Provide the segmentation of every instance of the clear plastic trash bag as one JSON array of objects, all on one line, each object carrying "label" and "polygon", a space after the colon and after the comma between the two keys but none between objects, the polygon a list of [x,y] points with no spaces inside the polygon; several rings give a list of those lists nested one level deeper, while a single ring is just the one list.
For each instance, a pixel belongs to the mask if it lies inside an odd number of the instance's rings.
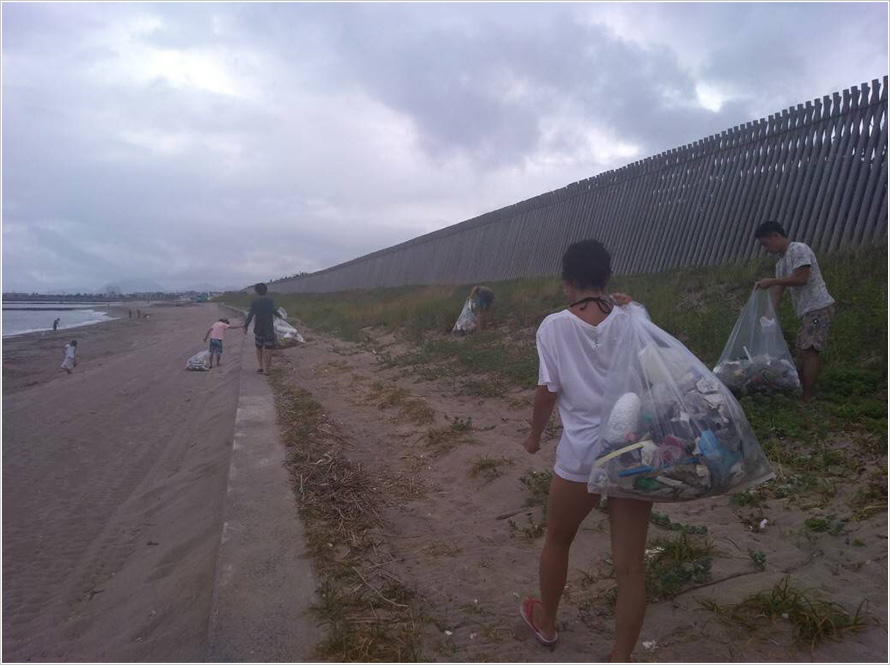
[{"label": "clear plastic trash bag", "polygon": [[642,306],[634,303],[617,309],[612,315],[624,320],[612,322],[622,327],[621,341],[606,377],[599,447],[588,483],[589,492],[612,496],[662,502],[687,501],[742,490],[770,479],[773,475],[769,462],[756,439],[741,407],[727,388],[683,344],[651,322]]},{"label": "clear plastic trash bag", "polygon": [[786,393],[797,394],[801,393],[801,383],[789,349],[785,340],[768,290],[755,289],[742,311],[730,335],[726,345],[714,369],[714,374],[737,395]]},{"label": "clear plastic trash bag", "polygon": [[477,319],[473,309],[473,305],[472,298],[468,298],[464,305],[462,310],[452,330],[452,333],[471,333],[476,329],[477,323]]},{"label": "clear plastic trash bag", "polygon": [[210,353],[207,349],[194,355],[187,361],[186,368],[187,370],[198,371],[207,371],[211,369],[210,360]]}]

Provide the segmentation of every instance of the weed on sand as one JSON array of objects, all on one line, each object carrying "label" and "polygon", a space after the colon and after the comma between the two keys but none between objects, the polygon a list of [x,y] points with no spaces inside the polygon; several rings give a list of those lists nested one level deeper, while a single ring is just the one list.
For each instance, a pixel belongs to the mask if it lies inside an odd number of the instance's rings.
[{"label": "weed on sand", "polygon": [[867,625],[876,623],[875,617],[867,610],[866,601],[862,602],[852,614],[837,603],[819,598],[814,592],[801,590],[793,586],[790,577],[786,576],[770,589],[753,594],[738,604],[722,606],[712,600],[701,600],[702,606],[716,614],[726,623],[737,623],[751,630],[757,630],[764,621],[774,621],[781,618],[792,622],[795,643],[813,648],[820,642],[826,640],[838,640],[847,632],[863,628]]},{"label": "weed on sand", "polygon": [[473,463],[470,470],[470,477],[474,478],[481,477],[486,483],[491,482],[498,478],[502,475],[502,467],[511,466],[514,464],[514,460],[504,457],[498,458],[494,458],[487,456],[483,456],[476,459]]},{"label": "weed on sand", "polygon": [[680,531],[677,536],[652,539],[647,545],[645,563],[646,585],[648,598],[653,601],[670,598],[689,588],[707,583],[711,580],[711,569],[714,552],[713,543],[707,538]]},{"label": "weed on sand", "polygon": [[422,600],[405,583],[382,574],[382,566],[368,565],[369,552],[384,547],[371,535],[385,525],[380,512],[381,494],[387,487],[387,479],[376,477],[373,484],[361,465],[352,462],[342,454],[343,443],[334,424],[328,421],[323,409],[309,392],[295,388],[288,383],[285,370],[279,366],[270,375],[283,440],[287,448],[287,465],[304,527],[307,544],[320,580],[313,612],[327,628],[327,635],[315,648],[317,656],[324,659],[353,662],[421,660],[421,634],[425,621]]},{"label": "weed on sand", "polygon": [[371,385],[371,391],[368,399],[377,404],[382,409],[388,409],[393,408],[398,409],[400,417],[419,425],[431,423],[435,420],[435,411],[422,400],[414,397],[413,398],[408,390],[397,386],[391,383],[376,382]]}]

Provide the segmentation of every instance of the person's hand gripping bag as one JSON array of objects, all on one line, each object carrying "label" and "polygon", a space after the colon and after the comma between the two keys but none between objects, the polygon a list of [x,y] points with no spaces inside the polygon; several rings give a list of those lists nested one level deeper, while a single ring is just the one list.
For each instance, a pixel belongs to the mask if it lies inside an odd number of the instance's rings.
[{"label": "person's hand gripping bag", "polygon": [[590,493],[658,502],[687,501],[746,489],[774,477],[768,460],[757,441],[741,407],[727,388],[679,341],[652,323],[643,307],[634,303],[614,311],[623,334],[606,379],[599,447],[588,483]]}]

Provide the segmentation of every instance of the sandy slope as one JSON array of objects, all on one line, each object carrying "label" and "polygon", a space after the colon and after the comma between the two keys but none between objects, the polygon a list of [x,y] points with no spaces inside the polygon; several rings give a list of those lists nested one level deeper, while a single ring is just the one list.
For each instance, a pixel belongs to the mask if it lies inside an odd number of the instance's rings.
[{"label": "sandy slope", "polygon": [[[431,660],[523,662],[597,662],[609,652],[614,622],[604,595],[615,585],[606,557],[609,550],[608,519],[595,510],[582,526],[572,550],[567,588],[560,610],[561,645],[552,652],[537,645],[517,614],[521,596],[537,593],[537,569],[542,540],[511,533],[508,515],[520,529],[541,518],[537,509],[522,509],[527,493],[518,480],[526,471],[551,468],[556,440],[547,441],[539,455],[529,456],[521,447],[531,413],[532,391],[512,389],[493,399],[472,396],[444,372],[437,378],[414,367],[387,367],[379,358],[413,350],[385,333],[366,329],[373,342],[351,345],[319,333],[307,332],[307,344],[283,352],[281,360],[293,385],[311,392],[340,434],[336,440],[349,460],[360,463],[370,478],[394,477],[427,489],[417,499],[382,501],[380,508],[388,524],[381,536],[391,560],[378,563],[425,599],[424,609],[435,621],[424,629],[423,655]],[[886,626],[887,520],[885,512],[863,522],[851,522],[842,535],[808,534],[802,527],[808,513],[782,499],[765,508],[770,524],[763,533],[754,533],[739,520],[746,512],[731,508],[726,496],[683,504],[657,506],[675,522],[707,526],[716,549],[712,582],[649,606],[637,654],[643,662],[887,661],[886,629],[879,626],[818,647],[814,652],[792,648],[789,626],[780,622],[752,632],[723,625],[699,600],[736,603],[751,593],[769,589],[786,574],[801,588],[820,590],[824,596],[853,610],[864,598]],[[472,437],[441,454],[429,445],[428,430],[448,427],[458,419],[472,419]],[[427,405],[435,414],[434,423],[418,424],[379,397],[394,388]],[[471,477],[471,467],[482,455],[511,462],[492,483]],[[763,550],[768,557],[765,571],[757,571],[747,550]],[[652,524],[649,539],[671,535],[670,531]],[[850,547],[853,539],[861,539],[863,547]]]}]

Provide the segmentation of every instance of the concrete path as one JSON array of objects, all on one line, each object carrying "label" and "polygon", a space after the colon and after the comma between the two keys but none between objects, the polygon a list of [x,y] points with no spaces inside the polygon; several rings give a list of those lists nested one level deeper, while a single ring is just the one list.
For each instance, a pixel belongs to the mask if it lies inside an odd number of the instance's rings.
[{"label": "concrete path", "polygon": [[309,660],[313,645],[323,636],[308,610],[314,599],[315,583],[311,563],[304,553],[304,543],[296,503],[285,467],[285,448],[280,438],[271,388],[265,376],[257,374],[251,334],[243,339],[239,397],[224,520],[210,620],[207,661],[297,662]]}]

